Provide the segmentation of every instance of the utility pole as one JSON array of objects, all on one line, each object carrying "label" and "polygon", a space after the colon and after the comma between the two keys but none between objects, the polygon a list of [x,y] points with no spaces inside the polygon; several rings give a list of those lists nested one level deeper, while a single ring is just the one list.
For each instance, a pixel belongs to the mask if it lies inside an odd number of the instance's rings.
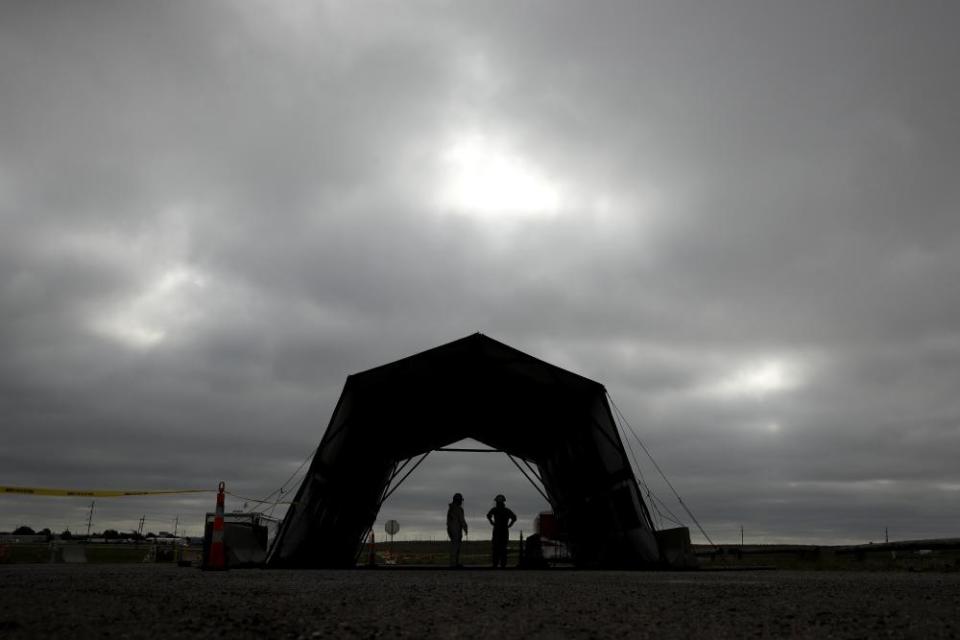
[{"label": "utility pole", "polygon": [[88,517],[87,530],[86,534],[89,539],[91,530],[93,513],[94,511],[95,501],[91,501]]},{"label": "utility pole", "polygon": [[885,527],[885,542],[889,544],[889,540],[888,527]]},{"label": "utility pole", "polygon": [[744,544],[744,530],[743,525],[740,526],[741,540],[741,549],[743,548]]},{"label": "utility pole", "polygon": [[179,514],[177,514],[175,520],[174,528],[174,532],[173,533],[174,537],[177,537],[178,529],[179,518]]},{"label": "utility pole", "polygon": [[138,530],[138,535],[142,535],[142,531],[144,526],[145,520],[145,515],[141,516],[141,517],[139,521]]}]

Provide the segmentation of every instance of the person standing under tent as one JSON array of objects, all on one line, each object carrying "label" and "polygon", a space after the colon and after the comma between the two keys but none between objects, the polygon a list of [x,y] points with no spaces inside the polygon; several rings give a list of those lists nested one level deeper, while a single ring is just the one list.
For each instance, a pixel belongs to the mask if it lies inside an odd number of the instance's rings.
[{"label": "person standing under tent", "polygon": [[461,567],[460,558],[461,541],[463,534],[469,532],[462,505],[463,501],[463,497],[461,493],[457,493],[453,495],[452,501],[449,505],[447,515],[447,531],[450,542],[450,567]]},{"label": "person standing under tent", "polygon": [[493,567],[505,568],[507,560],[507,548],[509,529],[515,522],[517,518],[513,511],[505,506],[506,499],[501,493],[495,497],[495,506],[487,513],[487,519],[493,527],[492,544],[492,559]]}]

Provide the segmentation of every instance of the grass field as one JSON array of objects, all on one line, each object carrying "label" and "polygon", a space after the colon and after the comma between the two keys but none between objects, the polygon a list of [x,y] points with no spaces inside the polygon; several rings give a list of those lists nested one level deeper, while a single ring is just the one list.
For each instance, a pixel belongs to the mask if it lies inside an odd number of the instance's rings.
[{"label": "grass field", "polygon": [[93,564],[114,564],[174,562],[182,558],[199,561],[200,550],[196,548],[184,548],[176,549],[169,545],[93,543],[60,543],[53,545],[42,543],[26,543],[24,544],[7,544],[0,546],[0,564],[88,563]]},{"label": "grass field", "polygon": [[[376,544],[376,558],[378,564],[446,566],[449,564],[449,543],[445,541],[398,541],[393,543],[383,542]],[[491,564],[491,544],[489,540],[479,540],[462,542],[460,558],[461,564],[483,566]],[[508,566],[517,564],[519,544],[512,540],[508,545]],[[369,545],[365,547],[360,559],[361,563],[367,563],[369,556]]]},{"label": "grass field", "polygon": [[[179,555],[175,556],[172,547],[165,545],[91,543],[71,543],[52,545],[42,543],[4,544],[0,556],[0,564],[32,564],[59,563],[120,564],[154,562],[173,562],[182,558],[199,564],[200,550],[196,548],[179,550]],[[412,565],[445,566],[449,564],[449,543],[445,541],[398,541],[394,543],[384,542],[375,545],[375,557],[377,565]],[[464,541],[461,548],[461,563],[465,565],[485,566],[491,563],[490,540]],[[518,558],[518,542],[512,541],[508,546],[508,564],[515,565]],[[369,546],[365,545],[359,559],[360,564],[364,565],[369,563]]]},{"label": "grass field", "polygon": [[905,548],[892,545],[845,547],[789,545],[768,545],[728,546],[717,549],[704,546],[695,546],[700,568],[706,569],[762,567],[786,570],[867,571],[919,571],[960,572],[960,548],[932,544],[927,547],[920,545],[910,545]]},{"label": "grass field", "polygon": [[[960,572],[960,546],[946,541],[929,541],[929,545],[915,543],[848,547],[785,545],[722,546],[717,548],[702,546],[694,547],[701,570],[764,568],[784,570],[853,571]],[[95,564],[173,563],[179,560],[187,560],[199,566],[201,551],[198,547],[173,549],[170,545],[82,543],[0,544],[0,564],[88,563]],[[449,565],[449,543],[445,541],[398,541],[393,543],[383,542],[375,544],[375,561],[378,566],[420,566],[443,567]],[[490,540],[463,541],[461,549],[461,563],[467,566],[483,567],[491,564]],[[516,566],[519,559],[519,544],[511,540],[508,549],[508,566]],[[371,548],[366,544],[361,551],[357,564],[368,565]]]}]

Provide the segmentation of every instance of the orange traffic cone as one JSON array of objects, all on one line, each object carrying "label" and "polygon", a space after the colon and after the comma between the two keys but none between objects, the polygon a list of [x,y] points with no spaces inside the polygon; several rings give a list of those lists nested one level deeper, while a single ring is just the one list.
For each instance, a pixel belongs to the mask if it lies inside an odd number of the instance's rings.
[{"label": "orange traffic cone", "polygon": [[225,484],[221,481],[218,486],[216,509],[207,561],[202,568],[205,570],[227,570],[224,542],[224,514],[225,492]]}]

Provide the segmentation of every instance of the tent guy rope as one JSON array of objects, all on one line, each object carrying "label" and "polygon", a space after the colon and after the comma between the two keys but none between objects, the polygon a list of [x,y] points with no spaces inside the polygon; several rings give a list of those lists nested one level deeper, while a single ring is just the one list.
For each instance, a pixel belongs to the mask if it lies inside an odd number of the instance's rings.
[{"label": "tent guy rope", "polygon": [[661,477],[672,492],[684,510],[710,545],[716,546],[682,498],[637,434],[614,401],[611,395],[606,393],[610,404],[636,440],[641,448],[650,460]]}]

